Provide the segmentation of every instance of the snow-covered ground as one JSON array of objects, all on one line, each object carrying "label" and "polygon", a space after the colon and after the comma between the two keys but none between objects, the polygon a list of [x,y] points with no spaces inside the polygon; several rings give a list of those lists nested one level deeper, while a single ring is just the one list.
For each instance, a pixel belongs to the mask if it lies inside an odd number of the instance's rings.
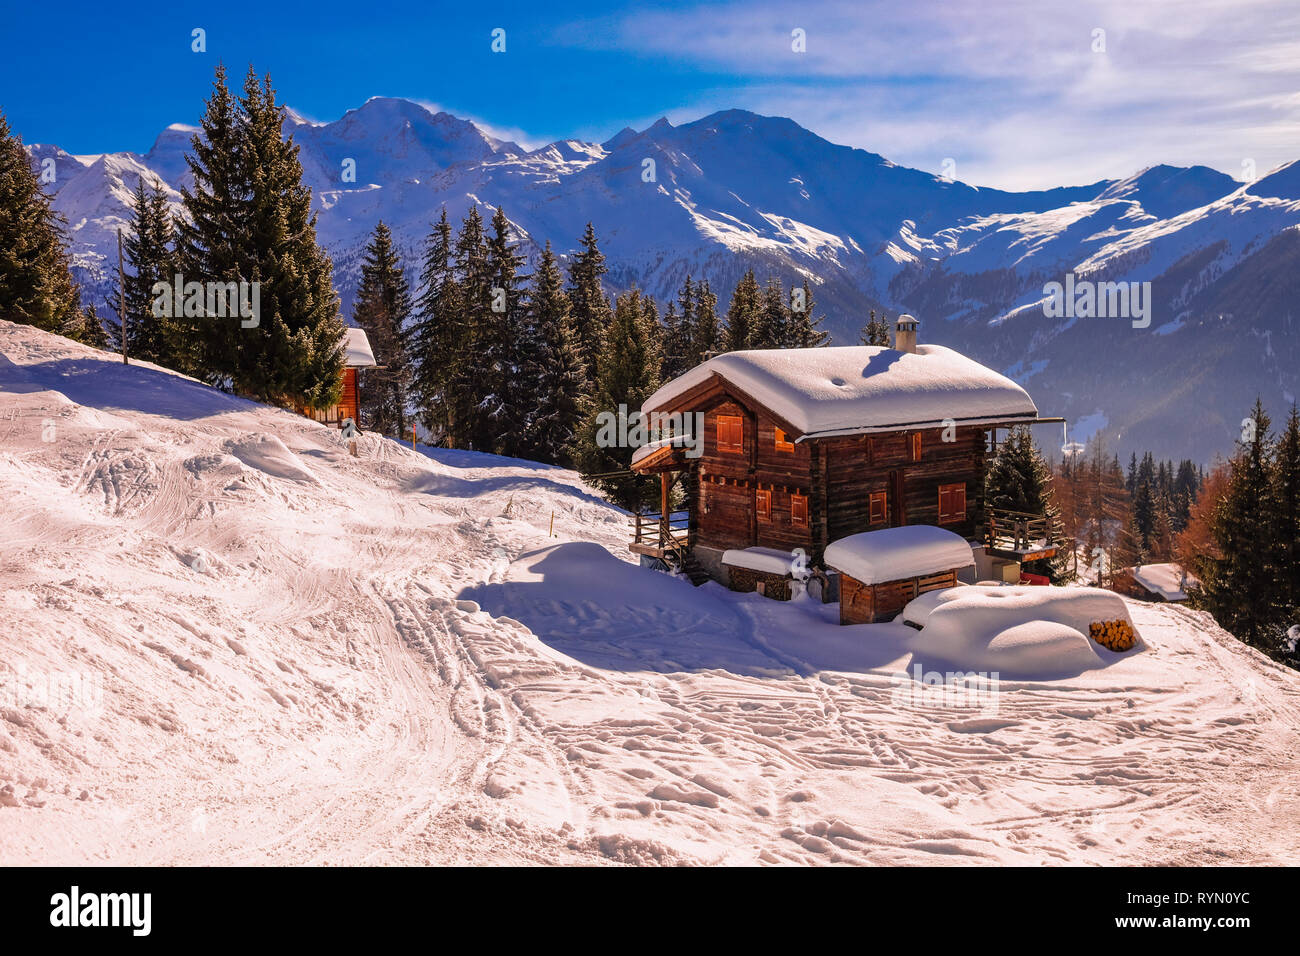
[{"label": "snow-covered ground", "polygon": [[1005,674],[971,694],[927,686],[923,675],[953,668],[926,655],[925,634],[899,624],[839,628],[834,607],[698,588],[632,564],[626,519],[564,470],[472,454],[411,448],[365,434],[353,459],[334,430],[3,321],[0,328],[0,863],[424,863],[429,862],[1298,863],[1300,678],[1237,643],[1203,615],[1179,606],[1126,604],[1142,640],[1126,655],[1103,651],[1065,675]]}]

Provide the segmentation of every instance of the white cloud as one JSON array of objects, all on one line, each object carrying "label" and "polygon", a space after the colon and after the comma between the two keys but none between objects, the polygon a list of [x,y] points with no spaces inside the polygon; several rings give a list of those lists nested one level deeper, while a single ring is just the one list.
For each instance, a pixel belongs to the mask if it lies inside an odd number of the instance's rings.
[{"label": "white cloud", "polygon": [[[878,152],[897,162],[935,171],[946,156],[957,160],[959,179],[1016,189],[1126,176],[1151,163],[1205,163],[1237,176],[1242,158],[1254,158],[1261,170],[1296,158],[1300,116],[1300,7],[1277,0],[1147,2],[1091,0],[1054,5],[1018,0],[992,5],[915,0],[907,4],[824,2],[795,6],[776,0],[631,13],[566,25],[555,33],[557,42],[673,59],[696,66],[702,74],[730,76],[735,81],[698,93],[696,114],[733,106],[789,117],[829,139]],[[807,53],[791,52],[790,31],[797,27],[807,32]],[[1105,52],[1094,52],[1096,29],[1104,30]]]}]

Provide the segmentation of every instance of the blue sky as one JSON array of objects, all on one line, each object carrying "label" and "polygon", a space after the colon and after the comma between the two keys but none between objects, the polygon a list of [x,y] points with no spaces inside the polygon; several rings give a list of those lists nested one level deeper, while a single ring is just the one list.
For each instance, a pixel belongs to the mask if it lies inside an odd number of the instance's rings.
[{"label": "blue sky", "polygon": [[[627,124],[641,129],[662,114],[677,124],[732,106],[790,118],[833,141],[870,149],[903,164],[940,173],[949,159],[957,178],[977,184],[1024,188],[1126,176],[1151,163],[1205,163],[1240,178],[1248,161],[1260,171],[1300,157],[1300,4],[1275,0],[1080,0],[1076,2],[917,0],[902,3],[766,0],[650,8],[624,3],[479,3],[241,2],[104,4],[76,0],[54,6],[30,3],[8,9],[0,63],[0,107],[27,142],[53,142],[74,153],[146,149],[170,122],[195,123],[218,59],[240,77],[249,62],[271,75],[283,101],[313,120],[331,121],[375,95],[408,97],[474,120],[494,133],[534,146],[564,136],[604,140]],[[191,29],[206,30],[206,53],[191,51]],[[506,30],[506,53],[491,52],[494,28]],[[806,53],[791,49],[795,29],[806,36]]]}]

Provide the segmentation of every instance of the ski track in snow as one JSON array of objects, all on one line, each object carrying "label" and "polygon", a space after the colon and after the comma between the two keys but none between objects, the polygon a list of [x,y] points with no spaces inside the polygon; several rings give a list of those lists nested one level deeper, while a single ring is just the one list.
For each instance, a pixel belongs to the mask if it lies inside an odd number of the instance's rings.
[{"label": "ski track in snow", "polygon": [[[262,408],[140,366],[166,403],[117,389],[120,362],[52,336],[0,322],[0,784],[0,863],[251,864],[467,863],[1295,863],[1300,679],[1231,639],[1202,614],[1178,606],[1130,605],[1147,650],[1070,679],[1003,681],[993,716],[897,700],[897,673],[910,665],[884,654],[825,667],[826,641],[845,640],[831,606],[780,604],[706,585],[701,590],[628,564],[626,517],[602,503],[569,472],[486,456],[410,448],[366,433],[353,460],[334,432],[285,412]],[[101,685],[99,707],[42,701],[18,682],[76,671]]]}]

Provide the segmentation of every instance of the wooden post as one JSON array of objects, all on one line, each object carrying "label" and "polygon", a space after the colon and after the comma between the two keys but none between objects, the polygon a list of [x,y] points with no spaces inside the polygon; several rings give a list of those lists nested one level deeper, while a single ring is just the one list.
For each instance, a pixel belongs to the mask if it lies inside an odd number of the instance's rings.
[{"label": "wooden post", "polygon": [[660,547],[664,548],[669,537],[670,520],[669,513],[669,473],[665,470],[661,475],[661,502],[660,525]]},{"label": "wooden post", "polygon": [[128,320],[125,308],[124,291],[123,253],[122,231],[119,226],[117,231],[119,286],[119,307],[121,342],[123,363],[128,365]]},{"label": "wooden post", "polygon": [[551,513],[550,526],[548,532],[548,537],[553,537],[554,519],[555,514],[553,510]]},{"label": "wooden post", "polygon": [[413,450],[417,450],[417,431],[416,426],[413,422],[412,429],[412,446]]}]

